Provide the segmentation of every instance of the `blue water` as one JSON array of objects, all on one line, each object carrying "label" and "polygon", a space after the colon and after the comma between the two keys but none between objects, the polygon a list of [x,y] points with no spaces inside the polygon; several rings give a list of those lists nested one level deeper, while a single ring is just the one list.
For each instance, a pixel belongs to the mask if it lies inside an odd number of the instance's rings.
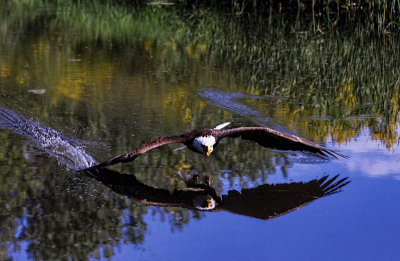
[{"label": "blue water", "polygon": [[[393,257],[400,256],[398,245],[400,241],[400,205],[398,201],[400,197],[400,175],[398,169],[400,153],[397,147],[389,151],[380,145],[379,141],[372,141],[366,129],[357,139],[335,148],[350,157],[342,158],[319,164],[306,164],[296,163],[290,168],[290,179],[274,174],[268,178],[268,183],[274,183],[311,180],[326,175],[333,176],[338,174],[342,177],[350,177],[351,183],[344,187],[342,192],[319,199],[295,211],[267,221],[225,212],[203,212],[200,220],[192,219],[181,229],[171,230],[170,222],[163,222],[160,215],[147,214],[143,216],[147,224],[144,242],[138,245],[123,243],[116,249],[112,260],[240,260],[248,259],[255,260],[394,260]],[[72,171],[95,163],[94,159],[87,153],[79,142],[39,123],[28,119],[10,110],[2,108],[1,113],[1,127],[10,129],[28,138],[33,142],[41,146],[45,152]],[[25,252],[26,242],[21,242],[22,250],[12,255],[17,260],[24,260],[28,258]]]},{"label": "blue water", "polygon": [[[398,221],[400,216],[399,212],[398,199],[400,194],[398,187],[400,182],[385,178],[381,179],[372,179],[364,177],[353,178],[352,182],[343,192],[314,202],[297,211],[272,220],[266,221],[224,213],[209,213],[202,220],[193,222],[181,231],[171,233],[169,225],[150,218],[148,224],[150,229],[144,244],[137,250],[128,245],[123,246],[116,255],[114,260],[124,260],[128,257],[141,260],[222,260],[241,260],[249,258],[255,260],[391,260],[400,254],[398,246],[400,226]],[[364,188],[373,187],[379,189],[373,193]]]}]

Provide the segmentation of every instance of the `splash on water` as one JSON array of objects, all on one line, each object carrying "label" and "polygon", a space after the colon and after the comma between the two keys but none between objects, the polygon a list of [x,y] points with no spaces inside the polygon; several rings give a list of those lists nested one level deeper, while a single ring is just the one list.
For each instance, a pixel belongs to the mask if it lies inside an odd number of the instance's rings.
[{"label": "splash on water", "polygon": [[27,119],[11,110],[0,107],[0,128],[9,129],[16,133],[29,138],[40,148],[58,161],[59,165],[63,165],[72,170],[80,170],[97,164],[97,162],[85,151],[80,142],[65,136],[60,133],[37,122]]}]

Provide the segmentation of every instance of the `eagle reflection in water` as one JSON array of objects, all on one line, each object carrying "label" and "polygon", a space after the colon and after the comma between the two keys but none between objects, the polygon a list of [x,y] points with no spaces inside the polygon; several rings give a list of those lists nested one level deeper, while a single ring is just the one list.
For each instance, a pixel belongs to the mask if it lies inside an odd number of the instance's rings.
[{"label": "eagle reflection in water", "polygon": [[[100,181],[117,193],[127,196],[144,205],[180,207],[205,211],[219,211],[223,210],[242,215],[263,219],[269,219],[280,216],[297,209],[319,198],[339,192],[341,188],[351,182],[346,178],[339,179],[338,175],[331,178],[327,176],[307,182],[276,184],[265,184],[254,188],[238,190],[230,190],[227,195],[218,195],[207,178],[201,178],[197,175],[184,177],[186,189],[175,189],[172,193],[168,190],[152,187],[139,182],[133,174],[121,174],[115,171],[104,168],[105,166],[127,161],[132,161],[138,156],[154,148],[174,142],[189,142],[187,146],[192,149],[195,138],[200,137],[198,142],[202,141],[203,134],[213,134],[216,141],[225,137],[235,137],[240,136],[245,139],[254,141],[263,146],[271,147],[270,143],[277,144],[272,147],[279,149],[293,149],[303,151],[309,151],[324,156],[342,156],[341,154],[295,136],[285,134],[268,128],[252,127],[244,127],[227,130],[220,130],[227,124],[222,124],[211,130],[195,130],[179,136],[161,137],[145,143],[136,150],[99,164],[84,150],[79,142],[39,123],[28,119],[0,105],[0,129],[10,129],[19,134],[29,138],[42,149],[57,159],[60,165],[64,165],[70,169],[83,172]],[[212,149],[204,151],[209,154]]]},{"label": "eagle reflection in water", "polygon": [[240,192],[236,190],[230,190],[227,195],[217,195],[215,189],[210,185],[210,181],[208,177],[200,178],[200,175],[186,175],[185,182],[187,188],[181,189],[175,189],[171,192],[166,189],[155,188],[142,183],[132,174],[122,174],[116,171],[105,168],[99,168],[83,171],[89,176],[101,182],[112,189],[116,193],[127,196],[141,204],[153,206],[172,207],[180,207],[194,210],[207,211],[228,211],[236,214],[253,217],[266,220],[278,217],[300,208],[317,199],[325,196],[340,192],[342,188],[350,182],[347,177],[339,180],[339,175],[332,177],[326,176],[306,182],[298,182],[275,184],[265,184],[254,188],[244,189]]}]

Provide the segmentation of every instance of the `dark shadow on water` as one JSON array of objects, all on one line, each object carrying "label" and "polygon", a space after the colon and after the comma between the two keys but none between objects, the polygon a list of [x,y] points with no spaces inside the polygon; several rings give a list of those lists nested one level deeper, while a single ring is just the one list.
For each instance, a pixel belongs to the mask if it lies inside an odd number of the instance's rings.
[{"label": "dark shadow on water", "polygon": [[231,111],[245,118],[249,119],[257,124],[257,125],[265,127],[270,127],[280,131],[289,132],[281,126],[275,123],[270,119],[264,115],[259,111],[253,109],[240,102],[240,100],[245,99],[270,99],[274,97],[266,95],[262,96],[248,95],[241,93],[235,93],[227,92],[211,88],[204,88],[197,91],[197,95],[205,101],[211,105]]},{"label": "dark shadow on water", "polygon": [[226,211],[237,214],[266,220],[281,216],[298,209],[320,198],[340,192],[342,188],[350,182],[347,177],[339,180],[339,175],[332,177],[326,176],[306,182],[298,182],[274,184],[264,184],[254,188],[244,189],[240,192],[236,190],[230,190],[227,195],[218,195],[214,188],[210,185],[207,177],[202,179],[197,174],[186,178],[185,183],[187,187],[183,189],[175,189],[171,192],[166,189],[157,188],[146,185],[141,182],[132,174],[122,174],[116,171],[105,168],[88,170],[84,172],[89,176],[101,182],[115,192],[128,197],[144,205],[168,207],[179,207],[193,210],[208,211]]}]

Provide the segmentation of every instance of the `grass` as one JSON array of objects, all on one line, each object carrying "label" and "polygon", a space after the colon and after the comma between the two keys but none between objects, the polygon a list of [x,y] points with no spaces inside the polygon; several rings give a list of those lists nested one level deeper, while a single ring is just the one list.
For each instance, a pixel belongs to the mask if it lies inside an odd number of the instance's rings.
[{"label": "grass", "polygon": [[[250,92],[276,96],[283,110],[290,114],[296,124],[309,126],[310,132],[305,134],[310,137],[331,137],[340,142],[356,135],[363,126],[369,126],[374,137],[383,139],[388,148],[397,143],[398,101],[400,79],[397,70],[400,66],[399,33],[399,1],[371,1],[367,2],[331,1],[320,1],[312,8],[311,1],[299,2],[286,5],[280,2],[262,3],[258,1],[245,2],[245,8],[237,2],[208,3],[204,2],[178,2],[174,5],[148,5],[121,1],[117,3],[109,1],[66,1],[21,0],[2,2],[3,17],[1,34],[37,29],[38,34],[57,34],[65,46],[83,46],[87,44],[101,44],[113,50],[134,48],[138,46],[150,55],[158,58],[160,63],[171,64],[171,57],[165,49],[184,49],[187,57],[207,56],[214,66],[228,68],[246,90]],[[321,122],[314,118],[328,119],[323,128],[316,128]],[[361,119],[357,115],[370,115]],[[161,57],[154,52],[165,53]],[[323,130],[315,133],[315,128]]]}]

